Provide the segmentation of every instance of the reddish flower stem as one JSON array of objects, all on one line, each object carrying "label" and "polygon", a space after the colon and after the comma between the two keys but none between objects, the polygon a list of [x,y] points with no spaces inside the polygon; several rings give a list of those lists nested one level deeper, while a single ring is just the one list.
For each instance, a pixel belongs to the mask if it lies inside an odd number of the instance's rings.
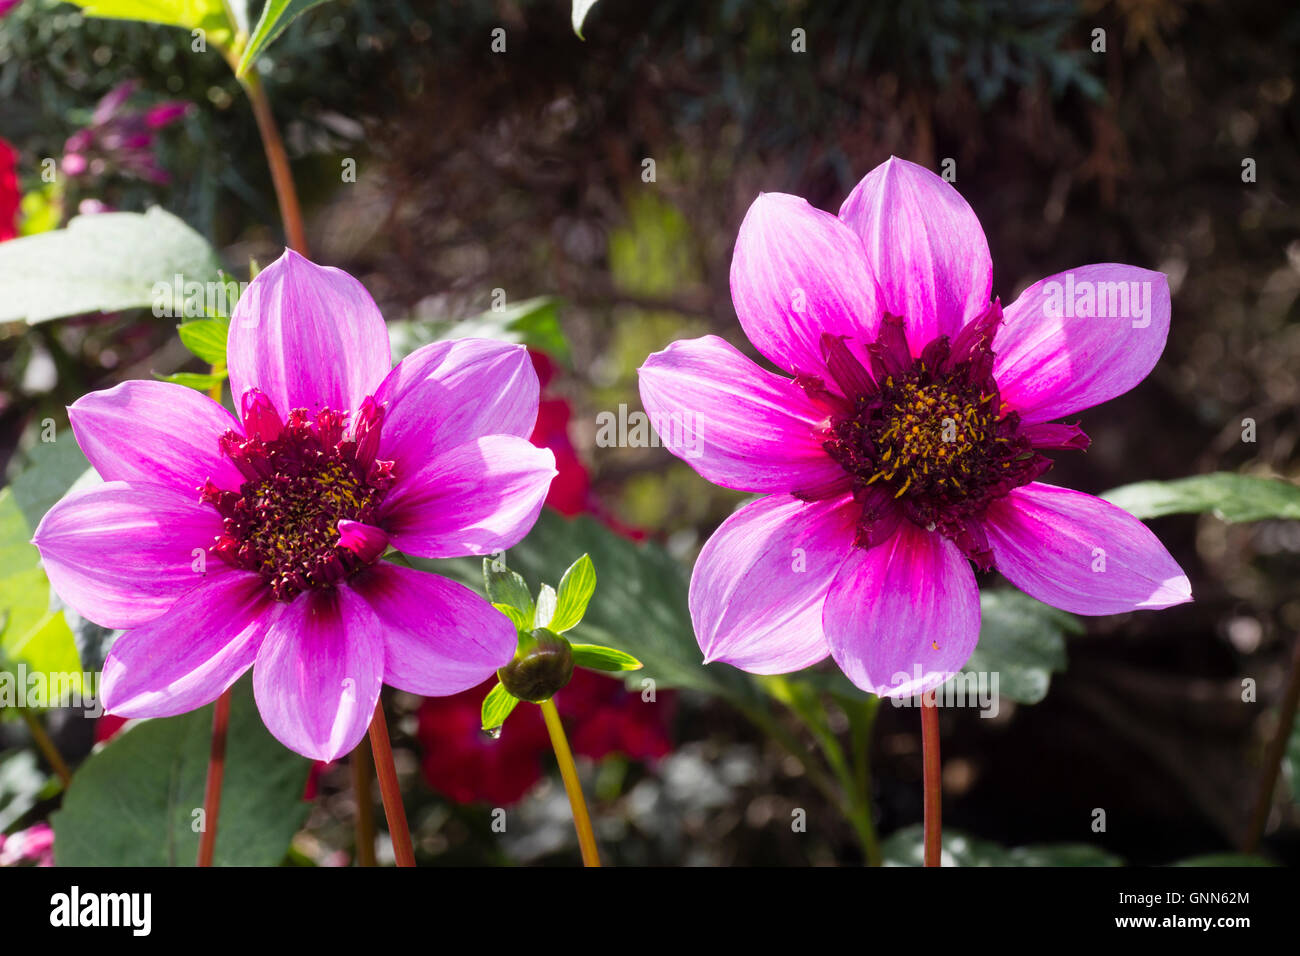
[{"label": "reddish flower stem", "polygon": [[585,867],[600,867],[601,865],[590,819],[573,758],[561,720],[553,700],[547,700],[539,704],[548,730],[571,807],[583,862]]},{"label": "reddish flower stem", "polygon": [[396,863],[400,867],[415,867],[415,862],[411,838],[398,783],[382,702],[378,701],[369,731],[375,766],[380,786],[382,800],[393,845]]},{"label": "reddish flower stem", "polygon": [[938,711],[932,691],[922,696],[921,708],[924,798],[924,866],[941,866],[941,780],[940,739]]},{"label": "reddish flower stem", "polygon": [[249,98],[262,140],[289,246],[306,257],[308,251],[300,206],[287,155],[269,102],[256,69],[254,66],[241,82]]},{"label": "reddish flower stem", "polygon": [[231,699],[231,690],[227,689],[218,698],[215,705],[209,762],[204,797],[204,826],[200,838],[197,862],[198,867],[212,867],[220,807]]}]

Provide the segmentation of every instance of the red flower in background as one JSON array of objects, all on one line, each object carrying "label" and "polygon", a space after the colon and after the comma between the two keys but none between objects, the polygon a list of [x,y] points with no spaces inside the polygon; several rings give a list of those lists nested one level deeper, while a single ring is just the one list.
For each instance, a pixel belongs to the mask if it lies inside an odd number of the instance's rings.
[{"label": "red flower in background", "polygon": [[21,194],[16,173],[17,153],[7,141],[0,139],[0,242],[17,237],[17,217],[21,204]]},{"label": "red flower in background", "polygon": [[[492,739],[481,730],[481,703],[495,681],[490,680],[472,689],[450,697],[427,699],[420,708],[418,737],[425,751],[422,770],[430,785],[456,803],[484,802],[498,806],[510,805],[522,798],[543,775],[543,757],[550,752],[550,743],[539,708],[521,703],[511,715],[498,739]],[[620,680],[576,669],[571,682],[555,699],[575,753],[598,761],[615,752],[633,759],[653,761],[672,750],[669,728],[674,702],[672,693],[660,692],[655,703],[644,702],[637,693],[627,691]]]}]

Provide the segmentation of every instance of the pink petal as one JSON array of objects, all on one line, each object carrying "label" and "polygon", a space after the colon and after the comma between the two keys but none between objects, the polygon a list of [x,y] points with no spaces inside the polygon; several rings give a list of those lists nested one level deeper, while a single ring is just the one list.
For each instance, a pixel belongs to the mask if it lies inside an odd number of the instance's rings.
[{"label": "pink petal", "polygon": [[314,760],[331,761],[352,750],[366,733],[380,695],[384,667],[384,628],[369,605],[347,587],[305,592],[291,603],[279,605],[259,650],[254,669],[254,693],[261,716],[270,732],[285,746]]},{"label": "pink petal", "polygon": [[293,408],[305,408],[313,414],[325,405],[335,410],[354,410],[374,391],[391,369],[391,354],[385,324],[371,296],[357,280],[339,269],[319,267],[291,250],[287,251],[258,275],[234,307],[228,341],[228,368],[235,407],[242,408],[242,396],[251,388],[261,388],[274,405],[282,421]]},{"label": "pink petal", "polygon": [[382,529],[360,522],[344,519],[336,523],[339,534],[339,545],[350,550],[366,563],[372,562],[380,557],[388,546],[388,536]]},{"label": "pink petal", "polygon": [[193,389],[171,383],[139,380],[125,382],[111,389],[88,393],[68,409],[75,438],[90,462],[105,480],[167,485],[187,497],[193,497],[209,478],[221,489],[236,490],[245,479],[229,460],[219,452],[219,439],[228,429],[243,433],[237,421],[217,403]]},{"label": "pink petal", "polygon": [[207,586],[195,588],[179,600],[171,610],[146,625],[126,632],[114,644],[103,667],[101,692],[106,712],[126,717],[165,717],[184,713],[210,703],[251,667],[275,604],[259,575],[241,572],[221,576]]},{"label": "pink petal", "polygon": [[526,439],[505,435],[492,435],[473,440],[441,454],[415,474],[402,476],[384,501],[380,521],[395,548],[410,554],[430,558],[489,554],[509,547],[520,541],[536,521],[556,469],[553,452],[531,445]]},{"label": "pink petal", "polygon": [[[1004,402],[1019,412],[1025,423],[1045,422],[1097,405],[1126,392],[1144,379],[1163,353],[1170,322],[1170,296],[1166,277],[1161,273],[1120,264],[1087,265],[1043,279],[1029,288],[1003,313],[1005,321],[994,339],[995,373]],[[1126,303],[1119,300],[1121,287],[1145,301],[1144,309],[1136,309],[1132,298]],[[1083,290],[1091,290],[1095,306],[1089,311]],[[1106,315],[1098,315],[1097,301],[1103,301]],[[1066,291],[1075,292],[1067,302]]]},{"label": "pink petal", "polygon": [[811,206],[800,197],[778,193],[764,193],[755,200],[742,223],[734,251],[731,272],[732,299],[740,322],[752,344],[777,366],[793,373],[824,374],[825,366],[821,350],[821,334],[847,335],[862,343],[873,340],[881,317],[878,290],[869,272],[862,245],[855,235],[832,215]]},{"label": "pink petal", "polygon": [[499,434],[528,438],[536,420],[539,400],[539,381],[525,346],[483,339],[471,338],[433,343],[416,350],[393,369],[376,392],[376,401],[386,404],[378,458],[408,464],[411,470],[421,467],[441,452],[486,435]]},{"label": "pink petal", "polygon": [[1189,579],[1152,532],[1128,512],[1094,496],[1040,483],[1033,483],[1016,489],[987,509],[985,525],[997,569],[1020,589],[1043,602],[1074,613],[1089,615],[1115,614],[1142,608],[1158,609],[1192,600]]},{"label": "pink petal", "polygon": [[518,642],[514,625],[483,598],[465,586],[433,574],[381,562],[353,578],[348,584],[371,606],[385,629],[384,682],[408,692],[426,696],[447,696],[476,686],[511,660]]},{"label": "pink petal", "polygon": [[185,594],[206,581],[230,571],[230,566],[205,551],[222,531],[222,520],[213,507],[186,498],[166,486],[113,481],[67,497],[53,506],[40,523],[33,538],[53,588],[78,613],[103,627],[135,628],[163,615]]},{"label": "pink petal", "polygon": [[851,548],[858,510],[849,496],[808,503],[786,495],[772,495],[748,503],[727,518],[706,543],[696,563],[690,584],[689,603],[696,636],[707,662],[723,661],[746,671],[763,674],[786,673],[808,667],[828,656],[828,646],[822,630],[822,609],[830,582]]},{"label": "pink petal", "polygon": [[992,280],[992,262],[986,238],[975,213],[955,188],[924,167],[893,157],[874,169],[858,184],[840,208],[840,218],[861,238],[873,274],[880,287],[882,308],[905,319],[908,341],[914,355],[940,334],[952,336],[967,322],[982,314],[989,303]]},{"label": "pink petal", "polygon": [[840,568],[827,595],[823,623],[832,656],[843,672],[856,686],[882,697],[912,697],[939,686],[962,668],[977,644],[980,621],[979,595],[973,571],[958,547],[938,533],[926,531],[905,520],[893,538],[868,550],[856,549]]},{"label": "pink petal", "polygon": [[827,455],[817,432],[828,416],[794,381],[765,371],[719,337],[709,336],[676,342],[649,357],[638,371],[642,400],[651,423],[665,445],[709,481],[726,487],[758,492],[788,492],[817,487],[844,477],[844,471]]}]

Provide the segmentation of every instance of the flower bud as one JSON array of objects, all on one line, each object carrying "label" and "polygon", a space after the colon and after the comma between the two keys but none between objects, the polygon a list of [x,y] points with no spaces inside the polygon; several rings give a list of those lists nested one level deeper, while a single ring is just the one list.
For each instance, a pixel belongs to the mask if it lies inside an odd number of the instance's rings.
[{"label": "flower bud", "polygon": [[539,628],[520,636],[519,647],[512,661],[498,671],[498,676],[507,691],[518,699],[536,703],[548,700],[568,683],[573,673],[574,661],[570,645],[566,639],[544,628]]}]

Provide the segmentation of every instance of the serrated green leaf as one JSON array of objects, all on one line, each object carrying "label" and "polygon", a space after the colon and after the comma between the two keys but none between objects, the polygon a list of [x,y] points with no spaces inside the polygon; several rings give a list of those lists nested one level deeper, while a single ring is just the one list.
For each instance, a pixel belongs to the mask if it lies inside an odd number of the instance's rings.
[{"label": "serrated green leaf", "polygon": [[547,628],[553,630],[550,626],[556,610],[557,603],[556,592],[550,585],[542,584],[539,589],[533,616],[533,628]]},{"label": "serrated green leaf", "polygon": [[617,649],[591,644],[571,644],[575,666],[596,670],[611,672],[638,670],[644,666],[635,657]]},{"label": "serrated green leaf", "polygon": [[246,44],[236,70],[236,75],[242,78],[246,75],[253,64],[295,19],[313,7],[323,4],[326,0],[267,0],[261,15]]},{"label": "serrated green leaf", "polygon": [[223,372],[218,374],[204,373],[177,372],[169,375],[154,375],[158,380],[185,386],[207,394],[215,387],[226,381],[227,373]]},{"label": "serrated green leaf", "polygon": [[227,319],[212,318],[182,323],[177,328],[178,334],[183,344],[196,356],[211,365],[224,365],[226,361],[226,354],[229,323]]},{"label": "serrated green leaf", "polygon": [[132,20],[203,30],[208,42],[219,48],[228,49],[233,41],[236,26],[231,23],[222,0],[70,0],[90,16],[99,18]]},{"label": "serrated green leaf", "polygon": [[594,566],[589,555],[584,554],[566,570],[559,583],[556,609],[550,624],[551,629],[559,633],[569,630],[581,621],[596,587],[596,578]]},{"label": "serrated green leaf", "polygon": [[494,731],[501,727],[520,701],[509,693],[499,681],[489,692],[483,702],[481,712],[482,730],[487,731]]},{"label": "serrated green leaf", "polygon": [[1143,520],[1182,513],[1210,513],[1223,520],[1231,522],[1246,522],[1270,519],[1300,519],[1300,486],[1287,481],[1221,472],[1170,481],[1146,481],[1120,487],[1104,493],[1103,498]]},{"label": "serrated green leaf", "polygon": [[530,629],[534,611],[534,602],[530,591],[524,579],[518,574],[507,567],[498,559],[484,558],[482,562],[482,581],[489,599],[495,605],[507,605],[515,608],[522,612]]},{"label": "serrated green leaf", "polygon": [[220,272],[217,257],[209,243],[181,220],[157,206],[143,214],[123,212],[78,216],[65,228],[0,243],[0,286],[6,290],[0,301],[0,322],[25,320],[32,324],[68,316],[156,306],[160,312],[183,313],[184,301],[176,301],[176,275],[183,276],[183,282],[214,282]]},{"label": "serrated green leaf", "polygon": [[[212,704],[182,716],[145,721],[116,736],[80,767],[53,818],[56,863],[61,866],[194,866],[200,835],[194,828],[195,812],[203,807],[213,716]],[[233,690],[221,810],[213,863],[228,866],[271,866],[281,862],[310,807],[301,799],[311,763],[278,743],[264,727],[253,698],[250,678],[244,677]]]}]

